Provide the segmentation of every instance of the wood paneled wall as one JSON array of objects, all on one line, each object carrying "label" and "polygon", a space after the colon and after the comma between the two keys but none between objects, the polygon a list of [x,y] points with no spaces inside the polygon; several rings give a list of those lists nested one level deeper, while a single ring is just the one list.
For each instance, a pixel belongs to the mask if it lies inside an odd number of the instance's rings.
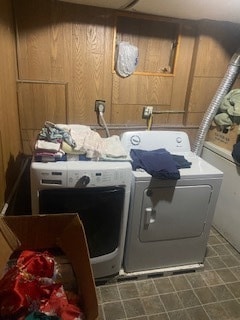
[{"label": "wood paneled wall", "polygon": [[[205,21],[199,22],[185,21],[125,13],[50,0],[14,0],[17,32],[17,54],[19,73],[19,82],[18,87],[19,97],[20,123],[24,148],[24,152],[29,152],[32,140],[37,130],[41,128],[45,119],[55,122],[77,123],[97,126],[97,118],[94,110],[95,100],[101,99],[106,101],[105,121],[109,124],[110,133],[118,133],[138,127],[146,128],[146,122],[142,118],[143,105],[153,105],[154,111],[153,128],[180,128],[186,130],[193,140],[203,115],[209,104],[226,70],[231,57],[237,48],[240,35],[240,26],[230,23]],[[115,44],[119,40],[128,40],[139,47],[140,73],[138,68],[134,74],[126,78],[120,77],[113,69],[114,64]],[[150,68],[149,59],[156,59],[157,51],[168,47],[167,38],[158,39],[162,33],[153,31],[160,23],[171,31],[165,34],[174,34],[172,24],[176,24],[179,31],[173,71],[166,74]],[[166,61],[166,51],[161,59]],[[151,71],[146,73],[145,66]]]},{"label": "wood paneled wall", "polygon": [[0,209],[2,208],[9,194],[18,173],[20,163],[19,156],[21,152],[21,146],[19,124],[18,114],[16,82],[17,74],[16,57],[15,34],[14,29],[12,3],[8,0],[1,0],[0,3]]},{"label": "wood paneled wall", "polygon": [[[186,103],[186,125],[199,125],[205,111],[209,105],[219,86],[226,72],[232,56],[237,50],[239,46],[238,40],[240,37],[240,25],[223,22],[205,21],[199,23],[199,34],[196,43],[195,56],[195,60],[193,64],[193,74],[190,80],[189,100]],[[240,81],[238,78],[233,86],[240,88]]]}]

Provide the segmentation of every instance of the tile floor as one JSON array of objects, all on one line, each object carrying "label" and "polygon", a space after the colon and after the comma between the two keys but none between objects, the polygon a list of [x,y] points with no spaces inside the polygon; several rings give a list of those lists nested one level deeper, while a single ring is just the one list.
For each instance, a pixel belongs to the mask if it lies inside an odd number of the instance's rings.
[{"label": "tile floor", "polygon": [[99,320],[124,320],[128,319],[137,320],[227,320],[240,319],[240,255],[216,230],[212,229],[209,238],[204,270],[177,275],[153,277],[149,277],[143,280],[129,280],[101,285],[97,285],[97,293],[99,304]]}]

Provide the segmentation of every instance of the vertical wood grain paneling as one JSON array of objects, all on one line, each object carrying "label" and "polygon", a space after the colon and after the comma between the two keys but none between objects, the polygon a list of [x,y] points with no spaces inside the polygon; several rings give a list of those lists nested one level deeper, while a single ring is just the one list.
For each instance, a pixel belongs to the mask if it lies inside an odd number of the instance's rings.
[{"label": "vertical wood grain paneling", "polygon": [[[160,18],[131,13],[126,13],[51,0],[14,0],[16,17],[18,52],[18,60],[20,80],[27,80],[53,82],[64,82],[68,84],[67,104],[68,108],[66,117],[70,123],[77,123],[97,126],[97,118],[94,109],[95,100],[102,99],[106,101],[105,119],[110,126],[119,125],[126,126],[145,124],[141,117],[143,105],[154,105],[154,110],[158,112],[154,117],[154,124],[159,127],[169,125],[174,126],[198,126],[201,121],[202,116],[215,92],[217,85],[222,78],[232,54],[236,49],[240,35],[239,30],[239,25],[222,22],[210,21],[195,22]],[[123,79],[113,72],[115,41],[124,40],[139,46],[139,64],[135,74]],[[180,26],[177,47],[174,53],[174,71],[171,75],[168,70],[165,75],[158,73],[169,59],[169,39],[174,38],[175,29],[170,27],[170,21],[174,25]],[[120,15],[120,25],[115,30],[115,23]],[[162,23],[163,29],[157,27]],[[145,25],[142,21],[148,21]]]},{"label": "vertical wood grain paneling", "polygon": [[0,200],[1,198],[0,210],[2,206],[2,201],[6,200],[15,181],[17,172],[19,165],[18,157],[21,151],[21,144],[19,127],[17,103],[16,84],[16,75],[17,73],[16,58],[15,35],[13,25],[13,21],[12,2],[7,0],[2,0],[0,3],[0,121],[1,141],[2,147],[0,161],[1,161],[0,172],[1,176],[0,181]]},{"label": "vertical wood grain paneling", "polygon": [[[72,56],[72,60],[73,66],[71,84],[72,92],[69,93],[73,98],[71,106],[69,110],[69,122],[75,122],[89,124],[96,122],[96,115],[94,111],[95,100],[103,99],[111,106],[111,97],[112,77],[111,70],[112,54],[113,22],[114,20],[108,11],[96,10],[86,7],[76,7],[74,22],[72,27],[73,31]],[[106,120],[109,121],[110,113],[110,109],[107,107],[105,114]]]},{"label": "vertical wood grain paneling", "polygon": [[35,139],[36,139],[36,132],[42,128],[46,120],[57,123],[67,123],[67,103],[66,99],[67,95],[67,88],[66,84],[44,83],[34,83],[20,82],[18,86],[19,114],[23,145],[24,149],[24,153],[29,154],[32,147]]},{"label": "vertical wood grain paneling", "polygon": [[151,19],[144,19],[127,17],[123,16],[118,16],[116,22],[116,44],[121,41],[125,41],[136,46],[139,50],[139,59],[135,74],[136,73],[164,73],[165,68],[169,74],[174,72],[174,59],[173,55],[175,51],[175,45],[178,40],[178,32],[179,26],[177,23]]},{"label": "vertical wood grain paneling", "polygon": [[[113,24],[114,19],[109,10],[95,9],[91,7],[68,4],[59,1],[37,0],[32,1],[28,0],[23,0],[19,1],[15,1],[15,6],[18,35],[18,57],[20,80],[29,80],[64,81],[68,83],[69,92],[68,99],[69,109],[68,120],[73,123],[78,123],[91,124],[96,122],[96,115],[94,110],[95,100],[102,99],[111,104],[111,90],[112,76],[111,72],[112,52]],[[105,115],[107,120],[109,120],[111,110],[107,107]],[[35,10],[41,11],[36,18],[28,18],[33,16]]]},{"label": "vertical wood grain paneling", "polygon": [[42,83],[29,83],[20,82],[18,85],[19,109],[19,112],[21,128],[26,129],[40,129],[46,120],[52,121],[56,120],[56,124],[62,122],[62,123],[66,122],[66,84]]},{"label": "vertical wood grain paneling", "polygon": [[[50,44],[51,34],[51,24],[50,26],[51,12],[49,9],[49,4],[45,1],[41,1],[41,7],[39,1],[15,1],[14,3],[17,20],[17,33],[18,39],[17,43],[18,53],[18,63],[19,77],[20,79],[41,80],[47,80],[51,79],[51,48]],[[20,14],[21,10],[24,10],[24,15]]]},{"label": "vertical wood grain paneling", "polygon": [[[191,69],[193,52],[196,36],[196,28],[191,23],[180,25],[177,53],[174,65],[174,74],[165,75],[157,74],[148,75],[143,73],[139,74],[137,72],[127,78],[122,78],[115,74],[113,76],[113,110],[111,122],[116,123],[122,123],[126,122],[141,123],[140,110],[145,105],[153,105],[155,111],[167,110],[172,111],[184,111],[187,91],[189,83],[189,77]],[[175,118],[177,124],[184,119],[176,112],[174,117],[172,113],[168,116],[158,114],[154,115],[155,123],[164,125],[167,122],[173,123]],[[148,40],[143,37],[139,39],[131,39],[135,44],[145,42],[145,46],[150,46],[152,37],[153,39],[155,34],[154,32],[151,37],[148,33]],[[139,60],[142,60],[141,53],[146,51],[146,49],[142,50],[143,46],[139,48]],[[131,113],[126,111],[126,105],[131,105]],[[156,41],[161,43],[161,38]],[[142,58],[146,59],[147,54]],[[136,110],[132,111],[135,105]],[[142,25],[144,20],[140,20]],[[123,37],[124,41],[128,38]],[[157,52],[156,48],[152,51]],[[117,114],[114,113],[117,108]],[[122,104],[122,108],[118,105]],[[137,119],[134,115],[138,115]],[[167,29],[167,23],[165,25]]]},{"label": "vertical wood grain paneling", "polygon": [[5,200],[4,197],[4,193],[6,186],[5,176],[4,172],[3,157],[3,150],[2,145],[1,130],[0,132],[0,208],[1,210],[4,205]]},{"label": "vertical wood grain paneling", "polygon": [[[212,100],[226,72],[232,56],[239,45],[236,40],[240,38],[240,25],[229,23],[209,21],[202,21],[199,25],[198,36],[198,40],[196,53],[196,57],[193,75],[191,81],[191,87],[185,120],[186,125],[200,125],[205,112]],[[237,80],[234,86],[237,86]]]},{"label": "vertical wood grain paneling", "polygon": [[213,97],[213,93],[217,91],[217,89],[220,84],[222,79],[218,78],[194,77],[192,84],[192,88],[191,99],[189,103],[188,110],[190,112],[205,112],[211,101]]},{"label": "vertical wood grain paneling", "polygon": [[171,92],[173,80],[173,76],[154,76],[136,75],[134,74],[131,76],[123,79],[116,74],[113,74],[113,104],[124,104],[147,105],[145,104],[154,105],[161,105],[170,106],[171,102],[171,98],[172,92]]},{"label": "vertical wood grain paneling", "polygon": [[238,49],[239,45],[239,41],[235,40],[240,38],[240,25],[224,22],[204,21],[199,24],[199,43],[198,47],[195,74],[196,77],[223,77],[226,71],[226,67],[227,67],[234,52]]},{"label": "vertical wood grain paneling", "polygon": [[187,24],[181,24],[179,41],[177,54],[175,68],[175,75],[173,83],[171,105],[170,110],[185,110],[187,90],[189,86],[191,67],[192,69],[192,64],[194,49],[196,38],[196,26],[189,23]]}]

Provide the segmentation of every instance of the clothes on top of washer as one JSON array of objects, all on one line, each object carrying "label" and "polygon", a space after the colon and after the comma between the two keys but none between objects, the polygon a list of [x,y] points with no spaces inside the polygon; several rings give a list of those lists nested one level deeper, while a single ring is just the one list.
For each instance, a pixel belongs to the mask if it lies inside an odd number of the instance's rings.
[{"label": "clothes on top of washer", "polygon": [[115,135],[103,139],[99,134],[90,128],[89,126],[72,124],[74,125],[60,124],[56,125],[48,121],[46,121],[38,136],[34,149],[34,155],[35,161],[58,161],[62,160],[64,161],[68,160],[68,156],[64,155],[76,155],[73,160],[82,160],[80,159],[83,155],[88,159],[94,160],[123,161],[128,161],[130,160],[127,153],[121,143],[119,136]]},{"label": "clothes on top of washer", "polygon": [[64,141],[72,147],[76,147],[76,143],[72,137],[70,131],[62,128],[55,124],[49,121],[46,121],[43,128],[41,130],[39,134],[39,140],[43,140],[55,143],[60,143],[63,141]]},{"label": "clothes on top of washer", "polygon": [[106,138],[102,138],[98,133],[92,130],[87,131],[85,130],[82,131],[79,127],[79,130],[71,131],[73,137],[79,137],[74,139],[77,143],[76,148],[71,148],[70,146],[63,142],[62,147],[63,151],[69,154],[85,154],[87,158],[93,159],[108,160],[108,159],[112,160],[127,159],[127,153],[121,144],[119,136],[115,135]]}]

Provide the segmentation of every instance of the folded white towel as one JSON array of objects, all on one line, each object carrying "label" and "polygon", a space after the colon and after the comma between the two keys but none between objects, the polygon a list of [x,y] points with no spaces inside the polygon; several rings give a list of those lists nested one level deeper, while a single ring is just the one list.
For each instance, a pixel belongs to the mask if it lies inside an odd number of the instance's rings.
[{"label": "folded white towel", "polygon": [[35,150],[39,151],[41,150],[45,150],[49,152],[56,152],[60,151],[61,144],[59,143],[50,142],[43,140],[37,140],[35,144]]}]

